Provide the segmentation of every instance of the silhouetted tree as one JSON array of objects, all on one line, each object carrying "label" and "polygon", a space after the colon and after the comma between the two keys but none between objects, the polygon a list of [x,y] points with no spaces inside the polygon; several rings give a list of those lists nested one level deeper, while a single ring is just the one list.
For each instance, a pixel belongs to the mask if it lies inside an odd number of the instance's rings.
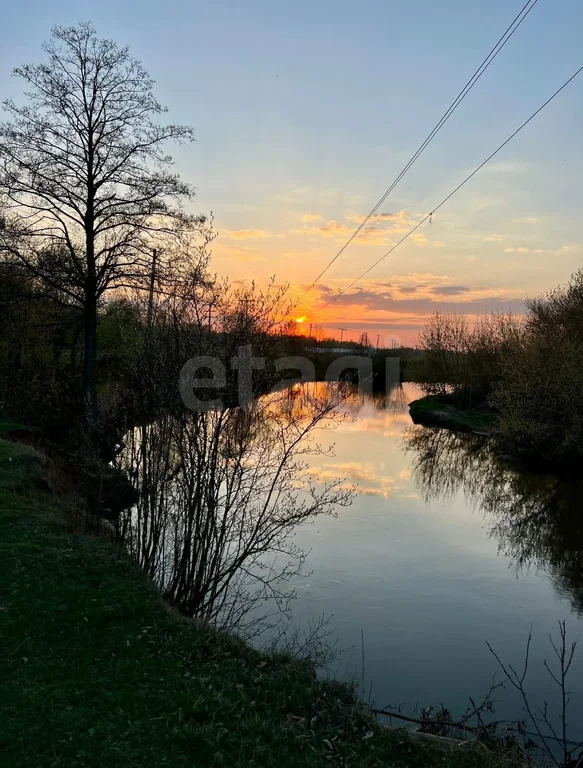
[{"label": "silhouetted tree", "polygon": [[184,212],[179,201],[192,195],[192,188],[171,171],[171,159],[163,149],[167,141],[191,141],[193,129],[180,125],[161,125],[155,120],[166,111],[153,96],[153,81],[138,62],[112,40],[99,39],[89,23],[73,27],[54,27],[51,41],[43,47],[49,58],[45,63],[17,68],[14,73],[26,82],[28,102],[23,106],[7,100],[4,105],[12,120],[0,124],[0,191],[5,213],[0,232],[0,249],[26,267],[46,287],[80,308],[83,317],[84,339],[83,390],[85,432],[93,441],[99,424],[96,390],[96,348],[98,309],[103,294],[109,289],[131,286],[150,277],[152,252],[160,240],[203,221]]},{"label": "silhouetted tree", "polygon": [[500,412],[499,434],[508,450],[539,462],[560,466],[572,465],[578,468],[583,452],[583,414],[580,407],[583,384],[583,269],[572,276],[568,283],[535,300],[528,302],[525,334],[510,356],[501,381],[491,400]]}]

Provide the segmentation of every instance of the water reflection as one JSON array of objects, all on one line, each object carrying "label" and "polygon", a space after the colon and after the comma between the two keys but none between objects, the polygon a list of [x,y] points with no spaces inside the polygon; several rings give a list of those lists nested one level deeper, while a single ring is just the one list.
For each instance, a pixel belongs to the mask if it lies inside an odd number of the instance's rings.
[{"label": "water reflection", "polygon": [[[411,422],[408,413],[408,403],[418,395],[417,390],[409,385],[393,387],[388,391],[379,391],[372,394],[366,393],[353,384],[342,383],[341,417],[337,420],[332,429],[320,435],[320,442],[331,441],[332,445],[325,444],[326,451],[311,463],[308,471],[314,481],[321,485],[339,478],[344,479],[344,488],[355,488],[359,496],[376,496],[389,499],[395,492],[406,492],[404,480],[408,479],[408,472],[404,468],[395,473],[383,454],[375,451],[371,438],[371,433],[376,433],[374,438],[391,440],[400,438],[402,431]],[[289,391],[290,407],[306,416],[317,402],[326,396],[332,384],[325,382],[311,382]],[[343,458],[347,446],[349,455]],[[345,444],[349,437],[349,446]]]},{"label": "water reflection", "polygon": [[284,402],[293,403],[295,408],[313,412],[314,402],[318,402],[325,398],[329,398],[331,390],[338,390],[342,396],[341,407],[347,411],[351,416],[356,417],[364,407],[369,407],[376,411],[383,411],[391,415],[405,415],[408,411],[408,404],[411,399],[411,393],[414,392],[414,397],[420,395],[415,385],[408,384],[389,387],[388,389],[381,388],[370,393],[350,382],[335,382],[315,381],[295,384],[286,391],[287,399],[279,397],[276,401],[280,408]]},{"label": "water reflection", "polygon": [[[406,405],[423,394],[415,384],[406,383],[385,395],[364,398],[355,390],[341,406],[350,416],[315,440],[334,441],[334,455],[314,455],[309,463],[312,478],[324,480],[341,475],[359,488],[351,506],[297,530],[296,541],[308,553],[308,575],[294,583],[297,596],[292,608],[297,624],[331,615],[330,628],[344,652],[331,671],[335,676],[355,680],[377,706],[444,703],[458,714],[466,710],[469,695],[480,696],[489,688],[496,666],[486,646],[486,640],[514,665],[522,663],[525,641],[533,624],[535,633],[529,677],[532,700],[542,707],[544,701],[556,702],[554,685],[542,663],[549,653],[548,633],[556,631],[556,619],[566,619],[572,638],[581,633],[581,621],[575,616],[583,607],[578,491],[555,480],[514,471],[496,462],[485,439],[413,426]],[[503,720],[521,718],[521,705],[508,691],[499,697],[495,715]],[[583,689],[577,683],[581,668],[577,665],[572,688],[572,722],[583,722]]]},{"label": "water reflection", "polygon": [[300,574],[306,554],[293,541],[296,528],[351,503],[350,487],[336,482],[336,475],[316,490],[307,473],[307,458],[325,456],[327,452],[312,437],[342,422],[343,385],[338,384],[310,393],[280,391],[241,408],[219,407],[203,411],[167,413],[155,421],[128,431],[116,464],[139,490],[137,504],[119,517],[118,538],[158,585],[168,601],[185,615],[204,619],[222,628],[250,635],[260,631],[271,611],[285,611],[291,595],[287,583]]},{"label": "water reflection", "polygon": [[574,611],[583,616],[583,517],[582,513],[583,481],[565,482],[555,477],[521,471],[504,465],[494,454],[487,438],[432,428],[412,428],[404,434],[405,447],[413,456],[413,479],[426,501],[450,499],[462,491],[467,501],[483,511],[490,522],[490,533],[498,542],[500,551],[520,568],[531,566],[546,571],[560,595],[568,598]]}]

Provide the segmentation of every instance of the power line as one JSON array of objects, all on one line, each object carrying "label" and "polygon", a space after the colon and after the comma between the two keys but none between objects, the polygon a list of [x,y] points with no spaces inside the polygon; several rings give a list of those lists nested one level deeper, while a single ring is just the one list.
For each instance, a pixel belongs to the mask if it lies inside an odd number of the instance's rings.
[{"label": "power line", "polygon": [[398,175],[373,208],[327,265],[314,280],[302,295],[310,291],[341,255],[362,230],[404,176],[454,112],[479,79],[503,48],[539,0],[527,0],[527,1],[464,87]]},{"label": "power line", "polygon": [[583,65],[535,111],[493,152],[427,215],[363,273],[351,283],[320,307],[320,311],[333,302],[368,274],[382,261],[404,242],[436,212],[446,203],[497,154],[521,131],[565,88],[583,71]]}]

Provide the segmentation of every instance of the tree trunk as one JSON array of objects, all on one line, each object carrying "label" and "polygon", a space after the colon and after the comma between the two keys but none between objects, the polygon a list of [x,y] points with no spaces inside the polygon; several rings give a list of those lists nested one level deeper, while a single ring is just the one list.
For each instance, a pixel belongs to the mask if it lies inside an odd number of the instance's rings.
[{"label": "tree trunk", "polygon": [[97,404],[97,377],[96,364],[97,342],[97,303],[94,295],[88,295],[86,298],[84,318],[84,347],[83,370],[83,404],[85,433],[91,445],[95,445],[99,424],[99,416]]},{"label": "tree trunk", "polygon": [[90,447],[96,447],[99,424],[99,418],[97,402],[97,372],[96,368],[97,348],[97,303],[98,299],[95,251],[95,205],[93,129],[91,121],[91,114],[88,118],[87,142],[88,146],[87,161],[87,201],[84,219],[86,258],[87,262],[84,303],[84,350],[83,373],[84,429]]}]

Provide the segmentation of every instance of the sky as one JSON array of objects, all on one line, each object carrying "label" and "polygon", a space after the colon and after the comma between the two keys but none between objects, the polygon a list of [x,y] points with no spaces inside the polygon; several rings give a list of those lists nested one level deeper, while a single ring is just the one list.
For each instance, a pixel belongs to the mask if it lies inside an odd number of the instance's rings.
[{"label": "sky", "polygon": [[199,2],[194,0],[139,1],[34,0],[4,9],[0,34],[0,99],[21,96],[21,83],[10,75],[13,66],[42,60],[41,46],[53,26],[92,20],[99,35],[127,45],[156,80],[156,97],[169,108],[168,119],[195,126],[196,143],[172,150],[178,172],[198,189],[191,210],[214,215],[218,236],[213,245],[212,269],[230,280],[287,283],[298,304],[293,313],[322,334],[357,339],[364,330],[383,344],[416,342],[419,330],[432,312],[445,309],[474,315],[494,309],[522,313],[525,300],[568,280],[583,260],[583,234],[579,225],[583,200],[583,73],[456,196],[360,282],[324,307],[429,212],[583,64],[583,4],[578,0],[540,0],[500,55],[362,233],[311,290],[306,290],[385,191],[523,5],[523,0],[453,0],[408,2],[389,0],[297,0],[293,3],[260,0]]}]

